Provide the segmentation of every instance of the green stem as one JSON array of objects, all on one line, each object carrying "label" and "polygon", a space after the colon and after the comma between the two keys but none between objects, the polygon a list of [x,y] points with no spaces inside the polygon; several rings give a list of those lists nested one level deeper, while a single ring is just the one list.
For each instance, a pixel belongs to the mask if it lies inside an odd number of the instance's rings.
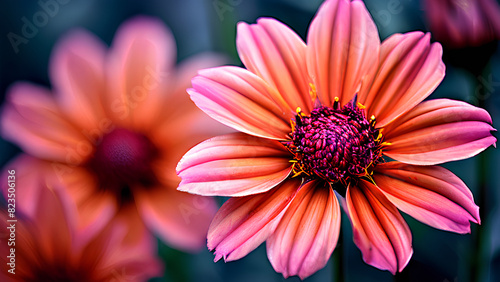
[{"label": "green stem", "polygon": [[333,260],[332,258],[333,267],[332,269],[333,273],[332,277],[334,282],[343,282],[345,278],[344,275],[344,263],[343,265],[344,255],[343,234],[342,229],[344,228],[341,228],[339,235],[339,240],[338,238],[337,246],[333,254]]},{"label": "green stem", "polygon": [[[480,215],[481,221],[486,222],[486,215],[488,214],[489,208],[487,201],[488,193],[487,181],[488,173],[488,156],[486,152],[484,152],[478,155],[477,188],[475,196],[477,205],[480,207]],[[486,241],[483,237],[487,234],[484,231],[484,226],[480,226],[475,230],[475,234],[473,234],[474,248],[471,264],[472,266],[470,275],[471,281],[480,281],[477,279],[481,279],[481,271],[483,258],[482,257],[482,251],[485,246]],[[480,97],[478,97],[478,107],[482,108],[486,108],[486,100],[488,97],[488,88],[484,85],[484,80],[479,80],[481,73],[475,76],[478,80],[476,86],[479,90]],[[482,75],[489,74],[491,73],[487,67],[483,71]]]}]

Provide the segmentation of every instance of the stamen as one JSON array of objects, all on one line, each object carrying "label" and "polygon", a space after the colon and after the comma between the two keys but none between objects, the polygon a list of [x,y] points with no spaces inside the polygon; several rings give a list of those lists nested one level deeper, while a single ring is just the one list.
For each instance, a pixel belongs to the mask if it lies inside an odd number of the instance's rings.
[{"label": "stamen", "polygon": [[335,97],[334,100],[333,109],[338,109],[339,107],[339,97]]},{"label": "stamen", "polygon": [[323,106],[316,108],[307,116],[297,107],[296,123],[290,135],[292,140],[283,143],[295,157],[293,161],[293,176],[306,175],[311,178],[319,178],[331,183],[340,182],[346,184],[355,178],[364,177],[370,178],[374,166],[380,161],[383,138],[381,131],[375,128],[375,119],[374,115],[368,121],[365,117],[364,110],[353,101],[340,108],[339,98],[335,96],[333,108]]}]

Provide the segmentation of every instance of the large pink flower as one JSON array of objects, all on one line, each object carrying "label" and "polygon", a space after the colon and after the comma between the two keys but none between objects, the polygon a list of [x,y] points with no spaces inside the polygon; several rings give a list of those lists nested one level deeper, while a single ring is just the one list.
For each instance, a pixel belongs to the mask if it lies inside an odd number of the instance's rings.
[{"label": "large pink flower", "polygon": [[0,231],[0,248],[2,267],[0,274],[0,281],[146,281],[150,278],[161,274],[161,262],[155,258],[156,248],[150,234],[138,230],[131,236],[125,223],[127,212],[113,220],[95,236],[90,236],[85,232],[80,231],[75,224],[76,218],[74,203],[59,191],[50,189],[38,178],[31,183],[37,188],[27,187],[15,187],[21,189],[25,188],[38,191],[37,200],[33,202],[33,208],[36,212],[31,216],[25,217],[17,210],[12,218],[4,207],[0,208],[0,219],[3,225]]},{"label": "large pink flower", "polygon": [[[222,133],[225,127],[209,118],[193,104],[186,92],[192,77],[199,68],[214,66],[221,63],[221,58],[213,55],[201,55],[193,57],[176,67],[175,41],[167,28],[158,20],[141,17],[127,22],[118,31],[111,48],[108,52],[105,45],[88,32],[78,31],[71,33],[57,45],[50,62],[50,76],[54,87],[53,93],[40,86],[25,82],[18,82],[10,88],[1,118],[2,134],[5,138],[17,144],[26,152],[42,160],[23,157],[8,165],[26,175],[18,181],[30,181],[30,173],[36,170],[43,171],[46,178],[56,181],[62,181],[77,205],[80,217],[80,228],[93,232],[114,216],[129,208],[135,211],[129,218],[133,228],[141,228],[136,223],[137,218],[169,244],[184,250],[193,250],[203,247],[210,220],[218,208],[213,199],[188,194],[175,190],[181,178],[176,175],[175,166],[183,154],[193,145],[209,137]],[[26,197],[21,199],[29,210],[31,198],[28,192]]]},{"label": "large pink flower", "polygon": [[468,188],[457,176],[435,164],[472,157],[496,142],[492,134],[491,118],[485,110],[457,101],[439,99],[422,102],[438,85],[444,77],[445,67],[441,60],[442,50],[441,45],[429,43],[430,35],[417,32],[393,35],[381,44],[376,27],[362,1],[327,0],[320,8],[309,29],[306,45],[289,27],[273,19],[262,18],[252,25],[239,23],[237,34],[237,49],[246,69],[228,66],[203,70],[192,80],[193,88],[188,91],[193,101],[211,117],[242,132],[216,137],[203,142],[189,151],[178,164],[177,170],[182,179],[179,190],[202,195],[232,196],[220,209],[209,227],[208,248],[215,251],[215,259],[235,260],[241,258],[266,240],[268,257],[275,270],[287,277],[295,275],[305,278],[324,266],[335,248],[340,229],[340,206],[336,195],[345,196],[344,207],[351,221],[356,245],[360,248],[366,263],[393,273],[403,270],[412,255],[411,232],[398,209],[435,228],[461,233],[470,232],[470,221],[480,223],[478,209]]},{"label": "large pink flower", "polygon": [[431,29],[436,39],[448,47],[454,48],[475,47],[500,39],[500,7],[496,0],[424,0],[424,9]]}]

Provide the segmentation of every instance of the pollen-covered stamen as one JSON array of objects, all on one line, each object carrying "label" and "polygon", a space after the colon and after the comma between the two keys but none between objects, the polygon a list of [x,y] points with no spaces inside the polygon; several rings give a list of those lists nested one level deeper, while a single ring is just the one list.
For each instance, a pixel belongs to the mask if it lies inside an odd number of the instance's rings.
[{"label": "pollen-covered stamen", "polygon": [[155,148],[149,140],[141,134],[125,129],[119,128],[103,136],[102,140],[96,148],[94,155],[89,164],[99,177],[101,181],[107,189],[114,189],[121,193],[123,189],[129,189],[129,187],[135,184],[149,185],[153,181],[151,167],[151,162],[154,158],[156,154]]},{"label": "pollen-covered stamen", "polygon": [[314,109],[308,117],[299,111],[296,116],[294,128],[290,136],[292,140],[283,144],[295,155],[296,162],[294,166],[297,173],[303,172],[310,177],[319,177],[329,182],[346,181],[354,177],[361,177],[367,175],[371,167],[378,163],[381,155],[381,144],[383,139],[379,130],[375,129],[375,119],[366,120],[363,108],[351,102],[340,108],[338,99],[336,99],[333,108],[322,106]]}]

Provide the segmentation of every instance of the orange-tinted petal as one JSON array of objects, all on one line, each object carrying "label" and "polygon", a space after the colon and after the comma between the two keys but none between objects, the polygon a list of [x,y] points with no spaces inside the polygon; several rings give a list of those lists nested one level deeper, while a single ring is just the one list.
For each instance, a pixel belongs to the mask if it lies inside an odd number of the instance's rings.
[{"label": "orange-tinted petal", "polygon": [[175,62],[176,55],[175,42],[171,33],[161,21],[146,17],[137,17],[123,24],[117,32],[110,53],[108,73],[110,81],[107,100],[108,112],[115,122],[139,130],[157,120],[151,115],[150,108],[155,106],[159,102],[158,98],[162,95],[164,81],[169,75]]},{"label": "orange-tinted petal", "polygon": [[411,233],[408,226],[395,206],[371,183],[361,180],[357,186],[352,186],[348,188],[346,198],[349,216],[352,224],[354,241],[363,254],[363,259],[366,263],[383,270],[388,270],[394,274],[398,271],[402,271],[409,261],[413,252],[411,245]]},{"label": "orange-tinted petal", "polygon": [[207,197],[203,197],[178,191],[171,187],[137,187],[134,191],[134,195],[137,207],[142,219],[150,230],[154,231],[163,240],[173,246],[183,250],[192,251],[198,250],[205,244],[208,227],[211,220],[216,213],[217,207],[214,199]]},{"label": "orange-tinted petal", "polygon": [[249,25],[245,23],[239,23],[236,42],[239,55],[246,68],[259,76],[271,86],[277,89],[286,103],[286,108],[293,113],[297,107],[301,107],[308,114],[312,109],[312,100],[309,94],[309,80],[306,62],[306,45],[298,35],[288,27],[275,19],[267,18],[259,18],[256,24]]},{"label": "orange-tinted petal", "polygon": [[378,165],[375,173],[373,177],[378,187],[397,208],[424,223],[439,229],[460,233],[470,233],[470,221],[480,224],[479,212],[479,208],[475,205],[472,194],[465,184],[456,176],[451,172],[439,166],[417,166],[404,164],[397,162],[392,162]]},{"label": "orange-tinted petal", "polygon": [[411,32],[404,34],[394,34],[383,42],[381,47],[379,68],[375,79],[366,98],[362,95],[359,101],[367,107],[367,116],[375,115],[377,122],[377,126],[382,127],[386,125],[399,116],[410,110],[430,95],[439,84],[445,75],[445,66],[441,59],[442,55],[442,46],[438,43],[430,44],[430,35],[419,32]]},{"label": "orange-tinted petal", "polygon": [[240,196],[261,193],[269,190],[287,178],[292,169],[291,155],[280,142],[264,139],[240,133],[235,133],[216,137],[203,142],[186,153],[177,166],[177,173],[182,179],[178,190],[208,196],[212,195],[227,196]]},{"label": "orange-tinted petal", "polygon": [[269,238],[267,242],[267,252],[270,261],[276,271],[282,273],[285,278],[292,276],[297,275],[303,280],[325,266],[331,255],[337,243],[340,227],[340,209],[338,201],[329,185],[322,181],[310,181],[302,186],[295,197],[294,197],[275,231]]},{"label": "orange-tinted petal", "polygon": [[193,89],[188,89],[188,92],[197,106],[207,114],[218,121],[239,131],[253,135],[273,139],[283,140],[291,130],[290,125],[290,120],[295,115],[288,109],[283,107],[282,98],[277,91],[272,88],[263,80],[249,71],[238,67],[227,66],[203,70],[192,81]]},{"label": "orange-tinted petal", "polygon": [[342,105],[350,101],[356,93],[362,93],[366,92],[376,72],[380,42],[376,26],[362,1],[338,0],[327,0],[321,6],[309,29],[307,41],[308,48],[307,61],[309,72],[317,89],[318,96],[323,105],[332,106],[335,97],[339,97]]},{"label": "orange-tinted petal", "polygon": [[81,131],[68,121],[67,117],[63,114],[49,92],[44,88],[27,83],[17,83],[11,87],[7,98],[7,102],[3,109],[1,120],[2,134],[4,138],[17,144],[25,151],[37,157],[46,159],[74,164],[79,164],[85,161],[93,151],[93,145],[86,139]]},{"label": "orange-tinted petal", "polygon": [[36,187],[40,190],[36,204],[35,212],[29,220],[35,225],[31,231],[36,231],[37,248],[43,256],[44,261],[50,265],[59,265],[68,262],[63,259],[70,259],[69,255],[73,253],[74,244],[72,242],[76,229],[76,225],[74,221],[76,218],[76,212],[74,204],[67,196],[59,190],[48,186],[41,180]]},{"label": "orange-tinted petal", "polygon": [[51,58],[50,69],[51,80],[54,86],[60,108],[73,122],[87,131],[100,131],[100,124],[103,120],[107,120],[102,103],[105,90],[105,79],[104,64],[105,48],[103,44],[92,35],[84,31],[79,30],[71,34],[58,43],[56,48]]},{"label": "orange-tinted petal", "polygon": [[256,195],[230,198],[219,210],[215,216],[210,226],[208,234],[208,248],[215,251],[215,262],[223,257],[225,261],[235,260],[243,257],[257,247],[269,237],[274,231],[285,211],[300,185],[300,178],[295,178],[284,182],[267,192]]},{"label": "orange-tinted petal", "polygon": [[496,139],[491,133],[494,129],[491,125],[491,118],[487,111],[462,102],[445,99],[438,99],[423,102],[388,126],[385,130],[385,140],[391,144],[384,149],[384,154],[401,162],[420,165],[430,165],[468,158],[473,156],[484,150],[491,145],[495,145]]},{"label": "orange-tinted petal", "polygon": [[129,207],[121,210],[119,214],[88,243],[84,247],[81,254],[79,265],[90,269],[94,269],[93,278],[96,281],[144,281],[152,277],[161,275],[163,267],[160,260],[156,256],[157,249],[156,240],[147,230],[141,220],[135,207]]}]

